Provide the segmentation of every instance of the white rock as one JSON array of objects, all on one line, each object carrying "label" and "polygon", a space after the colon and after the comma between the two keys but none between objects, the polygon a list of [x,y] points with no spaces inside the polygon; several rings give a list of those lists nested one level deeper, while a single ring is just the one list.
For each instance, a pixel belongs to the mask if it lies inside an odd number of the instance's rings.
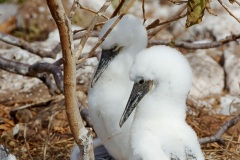
[{"label": "white rock", "polygon": [[240,47],[234,44],[232,44],[225,50],[224,51],[224,59],[225,59],[224,63],[224,67],[226,74],[226,81],[227,89],[229,89],[230,93],[234,95],[239,95],[240,93],[240,85],[240,55],[239,51]]},{"label": "white rock", "polygon": [[16,4],[10,3],[4,3],[2,4],[1,2],[0,9],[0,16],[1,14],[0,19],[0,24],[1,24],[6,21],[12,16],[15,16],[16,15],[18,10],[18,6]]},{"label": "white rock", "polygon": [[[238,21],[232,17],[226,12],[222,9],[221,12],[216,12],[218,16],[214,16],[206,12],[201,23],[187,28],[184,27],[186,20],[186,18],[184,18],[179,21],[172,24],[171,25],[173,28],[173,37],[175,37],[179,40],[188,40],[192,41],[199,40],[207,39],[214,40],[214,39],[218,40],[230,35],[233,33],[240,33],[240,29]],[[231,10],[235,13],[236,17],[240,17],[239,7],[238,9]]]},{"label": "white rock", "polygon": [[216,111],[217,113],[227,115],[231,115],[237,112],[239,115],[240,111],[240,107],[239,109],[240,101],[240,100],[239,96],[235,96],[227,94],[227,95],[221,97],[220,99],[220,103],[219,107],[220,106]]},{"label": "white rock", "polygon": [[196,51],[196,53],[189,54],[187,55],[187,59],[188,59],[192,68],[193,74],[192,87],[189,95],[199,98],[203,98],[209,96],[213,94],[219,94],[222,92],[224,85],[224,72],[222,67],[215,61],[209,56],[206,54],[204,50],[198,50],[200,51]]}]

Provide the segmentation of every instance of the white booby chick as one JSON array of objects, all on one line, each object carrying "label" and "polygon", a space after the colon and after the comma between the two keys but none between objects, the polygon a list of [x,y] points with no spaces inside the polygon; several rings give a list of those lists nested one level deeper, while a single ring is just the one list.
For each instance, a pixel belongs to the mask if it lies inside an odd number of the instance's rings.
[{"label": "white booby chick", "polygon": [[196,134],[190,126],[185,122],[186,114],[186,98],[191,86],[191,69],[187,61],[183,55],[175,49],[165,46],[155,46],[141,51],[137,56],[130,70],[130,79],[135,82],[128,102],[126,108],[120,121],[120,126],[124,126],[123,124],[136,106],[136,109],[134,119],[132,123],[130,139],[131,150],[128,156],[128,160],[138,160],[136,159],[147,160],[204,160],[204,158]]},{"label": "white booby chick", "polygon": [[[127,153],[129,145],[129,132],[133,116],[129,120],[124,127],[120,128],[119,125],[119,121],[126,105],[129,96],[131,92],[131,87],[134,83],[129,80],[129,71],[136,54],[146,47],[147,43],[147,33],[141,21],[132,15],[124,15],[103,42],[100,47],[103,49],[99,64],[92,81],[93,88],[89,91],[88,99],[89,107],[89,114],[98,137],[100,138],[110,155],[116,159],[121,160],[127,160]],[[115,21],[117,17],[109,20],[103,27],[99,37],[101,38],[107,31]]]}]

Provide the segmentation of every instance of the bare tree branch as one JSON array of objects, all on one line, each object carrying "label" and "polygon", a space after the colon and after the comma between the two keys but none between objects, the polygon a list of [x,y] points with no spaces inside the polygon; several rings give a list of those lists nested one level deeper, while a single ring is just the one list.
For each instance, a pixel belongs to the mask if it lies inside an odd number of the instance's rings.
[{"label": "bare tree branch", "polygon": [[52,51],[47,51],[43,50],[40,48],[34,47],[29,43],[21,39],[15,37],[11,35],[5,34],[1,32],[0,33],[0,40],[4,42],[12,45],[17,46],[32,53],[41,57],[45,57],[54,58],[56,57],[56,52],[57,54],[60,50],[60,48],[59,47],[55,47]]},{"label": "bare tree branch", "polygon": [[[85,7],[80,4],[79,0],[74,0],[74,1],[69,14],[69,18],[71,21],[76,11],[77,7],[79,7],[79,8],[95,14],[99,14],[98,13],[90,9]],[[100,16],[106,19],[107,21],[108,19],[108,17],[103,14],[100,15]]]},{"label": "bare tree branch", "polygon": [[160,23],[159,19],[156,20],[150,24],[145,28],[148,30],[154,28],[161,25],[168,24],[172,22],[176,21],[186,16],[187,14],[186,12],[185,14],[176,16],[177,17],[174,17],[171,19],[161,22]]},{"label": "bare tree branch", "polygon": [[124,10],[122,14],[120,14],[118,18],[116,20],[112,25],[110,28],[103,36],[88,54],[81,59],[77,61],[77,64],[83,65],[82,64],[87,58],[92,57],[95,53],[95,51],[105,39],[106,37],[116,25],[121,19],[128,11],[134,3],[137,0],[131,0],[131,1],[128,5]]},{"label": "bare tree branch", "polygon": [[[80,9],[82,9],[92,13],[96,14],[98,13],[88,8],[84,7],[79,3]],[[100,16],[107,20],[109,19],[106,15],[102,14]]]},{"label": "bare tree branch", "polygon": [[12,73],[19,74],[24,76],[33,77],[40,79],[49,89],[49,90],[52,95],[57,93],[59,92],[55,85],[56,84],[53,84],[51,79],[49,75],[46,73],[50,73],[53,74],[55,81],[60,91],[63,91],[63,80],[62,72],[60,67],[56,65],[47,63],[38,63],[31,65],[26,64],[9,60],[4,58],[0,56],[0,68],[4,70]]},{"label": "bare tree branch", "polygon": [[[73,36],[73,40],[81,39],[85,34],[86,33],[78,33]],[[61,58],[59,59],[52,64],[59,66],[63,64],[63,59]],[[90,33],[90,37],[98,37],[99,33],[98,31],[93,31]],[[55,48],[61,48],[61,43],[59,42],[56,46]]]},{"label": "bare tree branch", "polygon": [[74,0],[74,1],[70,10],[69,16],[68,16],[71,21],[72,21],[72,19],[75,13],[79,3],[79,0]]},{"label": "bare tree branch", "polygon": [[123,14],[127,14],[127,13],[131,7],[132,7],[136,0],[131,0],[130,2],[126,7],[122,13]]},{"label": "bare tree branch", "polygon": [[45,106],[50,103],[54,101],[54,102],[63,100],[64,98],[65,97],[61,94],[59,95],[54,96],[47,98],[43,98],[41,99],[37,98],[30,103],[29,103],[15,107],[12,107],[10,113],[11,117],[13,114],[17,114],[15,113],[20,110],[29,109],[35,107],[40,107]]},{"label": "bare tree branch", "polygon": [[240,2],[239,2],[236,0],[235,1],[240,7]]},{"label": "bare tree branch", "polygon": [[[75,33],[76,34],[80,32],[85,31],[88,29],[86,28],[82,28],[84,29],[74,30],[73,33],[75,37]],[[96,27],[100,26],[106,23],[104,22],[99,22],[101,23],[97,23],[94,28],[95,31],[96,29]],[[91,34],[91,33],[90,32],[90,34]],[[83,37],[83,36],[82,35],[82,37]]]},{"label": "bare tree branch", "polygon": [[94,160],[93,148],[92,144],[93,142],[92,137],[90,133],[84,126],[84,124],[80,115],[76,93],[76,73],[75,56],[73,53],[73,36],[71,28],[71,23],[66,14],[62,5],[61,0],[47,0],[48,5],[52,15],[58,27],[59,31],[62,48],[63,59],[64,69],[64,91],[66,106],[66,110],[69,124],[75,140],[78,145],[83,156],[83,160]]},{"label": "bare tree branch", "polygon": [[150,40],[152,38],[164,28],[170,23],[170,22],[175,21],[181,18],[184,18],[181,15],[181,14],[187,7],[187,5],[185,5],[171,17],[167,21],[160,23],[160,20],[155,20],[154,23],[153,23],[146,27],[149,28],[147,29],[158,27],[159,25],[163,25],[162,26],[150,32],[149,35],[148,39]]},{"label": "bare tree branch", "polygon": [[63,93],[64,90],[63,85],[63,78],[62,71],[61,67],[58,66],[53,64],[47,63],[36,63],[32,65],[29,68],[29,73],[32,74],[36,74],[45,72],[50,73],[52,73],[57,86],[62,93]]},{"label": "bare tree branch", "polygon": [[224,124],[224,125],[220,127],[220,129],[216,132],[217,133],[209,137],[200,138],[199,140],[200,144],[210,143],[215,142],[221,142],[222,140],[221,138],[224,133],[230,128],[236,124],[240,118],[240,114],[236,116],[229,121],[225,123]]},{"label": "bare tree branch", "polygon": [[125,0],[121,0],[121,1],[118,5],[116,9],[114,11],[110,18],[112,18],[116,16],[117,16],[117,15],[120,11],[123,6],[123,5],[125,2]]},{"label": "bare tree branch", "polygon": [[223,0],[218,0],[218,1],[228,13],[240,23],[240,19],[235,16],[230,10],[231,9],[227,9],[229,8],[221,1]]},{"label": "bare tree branch", "polygon": [[84,47],[86,43],[88,38],[89,38],[90,34],[94,28],[95,24],[96,26],[97,20],[109,6],[111,4],[111,0],[107,0],[101,8],[97,14],[96,13],[90,24],[86,32],[85,33],[84,37],[81,39],[78,50],[77,51],[75,54],[76,58],[78,59],[81,54]]},{"label": "bare tree branch", "polygon": [[[74,33],[73,39],[75,40],[83,38],[86,33],[87,32],[82,33],[84,32],[79,33],[78,29],[77,31],[73,31]],[[98,31],[94,31],[93,29],[92,33],[91,31],[89,37],[98,37],[99,36],[99,32]]]},{"label": "bare tree branch", "polygon": [[30,75],[28,73],[28,71],[30,66],[27,64],[25,64],[18,62],[11,61],[0,56],[0,68],[4,70],[9,72],[18,74],[26,76]]},{"label": "bare tree branch", "polygon": [[153,40],[148,43],[151,45],[166,45],[176,47],[181,47],[187,49],[206,49],[218,47],[230,42],[235,41],[239,39],[240,39],[240,34],[233,34],[229,36],[228,36],[225,38],[218,41],[217,41],[210,43],[201,43],[199,44],[193,43],[182,41],[177,41],[167,40],[161,41],[157,40]]},{"label": "bare tree branch", "polygon": [[143,21],[144,19],[143,24],[145,24],[145,23],[147,19],[146,20],[145,9],[145,0],[143,0],[142,3],[142,10],[143,14],[142,12],[143,16]]},{"label": "bare tree branch", "polygon": [[88,54],[81,59],[77,61],[77,64],[83,65],[81,64],[88,58],[92,57],[95,53],[95,51],[105,39],[107,36],[112,30],[121,19],[125,14],[121,14],[112,25],[109,29],[98,42]]}]

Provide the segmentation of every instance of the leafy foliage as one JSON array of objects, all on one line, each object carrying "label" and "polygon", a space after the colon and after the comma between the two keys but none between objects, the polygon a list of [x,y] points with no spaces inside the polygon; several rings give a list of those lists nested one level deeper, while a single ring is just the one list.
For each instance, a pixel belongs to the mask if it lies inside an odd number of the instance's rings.
[{"label": "leafy foliage", "polygon": [[204,14],[204,12],[206,8],[206,0],[188,0],[187,7],[187,20],[185,26],[186,28],[199,23],[202,21],[202,18]]}]

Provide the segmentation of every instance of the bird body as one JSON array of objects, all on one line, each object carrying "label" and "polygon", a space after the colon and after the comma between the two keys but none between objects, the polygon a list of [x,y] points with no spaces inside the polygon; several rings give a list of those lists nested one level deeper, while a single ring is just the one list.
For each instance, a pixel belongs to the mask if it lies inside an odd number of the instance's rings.
[{"label": "bird body", "polygon": [[[103,50],[100,62],[92,81],[94,84],[92,89],[90,89],[88,97],[89,109],[90,117],[93,123],[94,129],[108,151],[110,155],[116,159],[123,160],[127,159],[129,143],[129,132],[133,116],[130,117],[129,122],[122,128],[119,127],[119,120],[123,112],[129,96],[133,82],[130,81],[129,76],[129,70],[136,54],[147,46],[147,34],[145,29],[140,20],[133,16],[127,14],[122,18],[109,34],[103,42],[101,46]],[[99,37],[101,38],[111,26],[118,17],[109,20],[103,27]],[[110,60],[102,60],[106,54],[117,54]],[[112,56],[110,55],[105,57],[108,58]],[[106,62],[108,62],[107,67]]]},{"label": "bird body", "polygon": [[121,127],[131,112],[136,107],[135,113],[131,128],[130,139],[131,151],[129,152],[128,159],[135,160],[139,159],[146,160],[204,160],[204,158],[196,134],[190,126],[185,122],[186,114],[186,98],[191,86],[191,69],[187,61],[183,55],[176,50],[166,46],[154,46],[140,52],[137,56],[130,70],[130,79],[135,82],[128,102],[125,110],[120,122]]}]

